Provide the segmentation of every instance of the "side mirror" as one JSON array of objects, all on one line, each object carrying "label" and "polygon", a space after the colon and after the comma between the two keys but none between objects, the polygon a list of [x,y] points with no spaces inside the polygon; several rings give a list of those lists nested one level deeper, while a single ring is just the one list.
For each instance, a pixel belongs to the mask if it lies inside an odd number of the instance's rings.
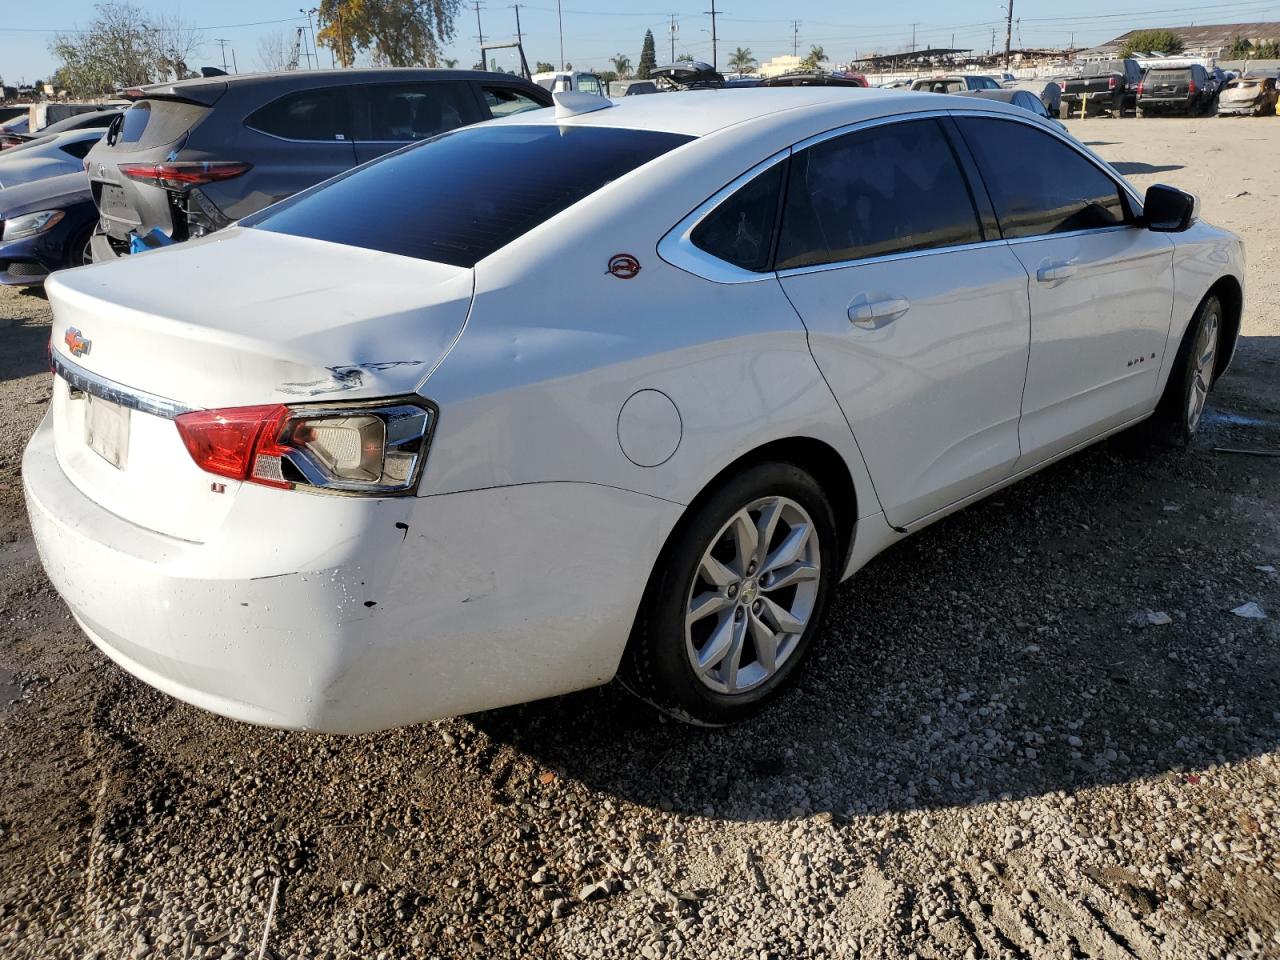
[{"label": "side mirror", "polygon": [[1181,232],[1189,228],[1199,216],[1199,199],[1193,195],[1166,185],[1157,184],[1150,187],[1145,196],[1143,210],[1143,222],[1147,229],[1157,232]]}]

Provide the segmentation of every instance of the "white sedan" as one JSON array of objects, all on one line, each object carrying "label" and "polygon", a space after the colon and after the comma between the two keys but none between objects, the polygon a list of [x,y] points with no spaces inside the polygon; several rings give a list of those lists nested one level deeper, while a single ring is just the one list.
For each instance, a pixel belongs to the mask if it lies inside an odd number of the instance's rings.
[{"label": "white sedan", "polygon": [[233,718],[284,727],[358,732],[550,696],[621,678],[639,696],[683,719],[717,725],[749,715],[791,681],[814,642],[835,586],[901,537],[1082,447],[1154,415],[1186,442],[1235,347],[1243,304],[1241,242],[1198,218],[1194,198],[1165,186],[1141,195],[1080,143],[1023,110],[982,100],[832,88],[784,88],[630,98],[616,105],[597,97],[558,94],[558,107],[455,131],[362,166],[208,238],[52,277],[54,392],[50,411],[28,445],[23,473],[33,530],[48,575],[91,640],[126,670],[172,695]]}]

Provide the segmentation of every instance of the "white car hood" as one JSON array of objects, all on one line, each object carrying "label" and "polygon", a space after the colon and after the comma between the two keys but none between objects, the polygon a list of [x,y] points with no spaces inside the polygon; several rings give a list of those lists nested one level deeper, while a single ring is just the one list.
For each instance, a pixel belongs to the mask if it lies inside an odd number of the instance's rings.
[{"label": "white car hood", "polygon": [[[267,403],[383,397],[413,393],[462,332],[473,294],[473,270],[255,229],[232,227],[210,237],[54,275],[45,283],[54,312],[53,347],[76,364],[120,384],[188,406],[206,408]],[[77,336],[90,347],[72,357],[68,342]]]}]

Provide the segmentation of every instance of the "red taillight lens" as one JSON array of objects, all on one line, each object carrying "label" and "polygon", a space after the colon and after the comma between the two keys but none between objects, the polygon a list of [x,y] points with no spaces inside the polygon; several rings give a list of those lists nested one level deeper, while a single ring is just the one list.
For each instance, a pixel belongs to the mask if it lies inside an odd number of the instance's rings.
[{"label": "red taillight lens", "polygon": [[1142,96],[1144,91],[1144,83],[1140,82],[1137,87],[1137,92],[1136,90],[1138,96]]},{"label": "red taillight lens", "polygon": [[185,190],[191,187],[238,177],[251,169],[252,164],[233,161],[176,161],[163,163],[123,163],[117,166],[123,175],[136,181],[150,183],[174,190]]},{"label": "red taillight lens", "polygon": [[177,416],[176,424],[184,444],[199,467],[215,475],[286,489],[297,486],[373,495],[406,493],[415,487],[425,459],[434,412],[415,403],[393,402],[387,404],[269,405],[197,411]]},{"label": "red taillight lens", "polygon": [[1114,76],[1110,76],[1108,79],[1108,90],[1114,90],[1117,85],[1117,78]]},{"label": "red taillight lens", "polygon": [[[250,480],[260,440],[267,434],[273,439],[288,414],[288,408],[282,405],[264,405],[228,409],[199,411],[180,415],[176,418],[176,425],[184,443],[197,465],[211,473],[237,480]],[[259,480],[275,486],[290,486],[283,480]]]},{"label": "red taillight lens", "polygon": [[1188,94],[1195,94],[1197,91],[1197,87],[1194,80],[1188,81]]}]

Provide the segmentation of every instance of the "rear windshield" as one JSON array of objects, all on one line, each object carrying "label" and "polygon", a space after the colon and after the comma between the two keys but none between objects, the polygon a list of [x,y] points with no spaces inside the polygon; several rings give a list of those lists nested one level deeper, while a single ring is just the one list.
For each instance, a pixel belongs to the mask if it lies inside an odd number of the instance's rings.
[{"label": "rear windshield", "polygon": [[176,101],[143,99],[136,102],[125,112],[117,131],[109,138],[112,145],[125,149],[145,149],[170,143],[177,139],[197,123],[208,111],[207,107]]},{"label": "rear windshield", "polygon": [[612,181],[693,138],[683,135],[645,130],[541,125],[496,125],[457,130],[391,154],[240,221],[241,225],[455,265],[468,267]]},{"label": "rear windshield", "polygon": [[1192,71],[1188,69],[1153,69],[1148,72],[1147,78],[1148,82],[1184,82],[1191,77]]}]

